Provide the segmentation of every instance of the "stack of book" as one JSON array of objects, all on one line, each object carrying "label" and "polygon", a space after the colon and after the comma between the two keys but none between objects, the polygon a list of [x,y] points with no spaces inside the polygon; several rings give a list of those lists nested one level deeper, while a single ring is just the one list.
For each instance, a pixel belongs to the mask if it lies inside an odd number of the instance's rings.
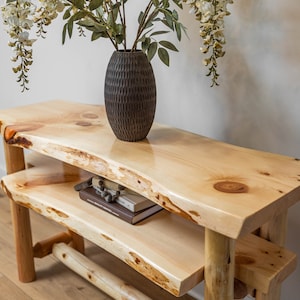
[{"label": "stack of book", "polygon": [[86,181],[79,184],[74,187],[79,193],[79,197],[83,200],[94,205],[115,216],[131,224],[135,224],[156,213],[163,209],[158,205],[146,198],[138,194],[131,190],[99,176],[94,176]]}]

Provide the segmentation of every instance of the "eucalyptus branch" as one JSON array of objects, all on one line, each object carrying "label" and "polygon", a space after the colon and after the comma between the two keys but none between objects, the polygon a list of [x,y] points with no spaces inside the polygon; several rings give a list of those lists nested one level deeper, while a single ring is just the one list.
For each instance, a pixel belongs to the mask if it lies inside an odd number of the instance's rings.
[{"label": "eucalyptus branch", "polygon": [[147,18],[149,13],[150,13],[151,9],[153,5],[153,2],[150,0],[146,8],[141,21],[140,22],[137,32],[137,34],[133,44],[131,52],[136,50],[138,41],[141,35],[149,21],[150,19],[151,21],[151,16],[153,16],[153,13],[151,14],[149,18]]},{"label": "eucalyptus branch", "polygon": [[[110,30],[106,30],[108,37],[113,45],[116,51],[117,50],[118,52],[118,46],[117,42],[111,35],[109,31]],[[107,13],[109,14],[109,11],[112,11],[112,7],[110,5],[110,9],[109,7],[108,9],[107,2],[109,2],[109,4],[113,4],[109,1],[104,1],[105,8]],[[108,23],[106,22],[104,22],[105,26],[108,27]]]}]

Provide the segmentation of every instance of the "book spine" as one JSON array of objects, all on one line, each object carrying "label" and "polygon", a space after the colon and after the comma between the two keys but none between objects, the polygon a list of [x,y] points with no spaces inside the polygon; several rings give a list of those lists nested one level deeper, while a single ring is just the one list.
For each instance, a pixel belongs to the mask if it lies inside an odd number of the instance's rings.
[{"label": "book spine", "polygon": [[111,208],[103,201],[97,201],[97,199],[92,198],[89,196],[82,193],[80,193],[80,198],[85,201],[115,216],[131,224],[132,224],[132,218],[129,216],[123,213],[121,212],[123,211],[117,211]]}]

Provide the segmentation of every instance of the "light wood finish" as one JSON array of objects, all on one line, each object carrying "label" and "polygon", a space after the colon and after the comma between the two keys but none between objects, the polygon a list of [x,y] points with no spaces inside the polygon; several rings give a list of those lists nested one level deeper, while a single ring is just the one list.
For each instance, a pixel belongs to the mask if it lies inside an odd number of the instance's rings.
[{"label": "light wood finish", "polygon": [[236,264],[235,273],[236,278],[237,278],[243,282],[246,282],[249,287],[255,288],[260,292],[266,295],[274,295],[273,291],[295,270],[297,263],[297,259],[296,254],[275,244],[251,234],[237,241],[236,246],[235,260]]},{"label": "light wood finish", "polygon": [[[15,250],[9,203],[9,199],[3,195],[0,189],[0,292],[0,300],[30,300],[34,299],[45,300],[61,299],[66,300],[80,300],[84,299],[95,300],[112,300],[112,298],[78,275],[70,270],[62,264],[52,255],[47,256],[42,259],[35,259],[37,277],[36,281],[24,284],[18,280],[17,265],[15,257]],[[86,247],[86,256],[98,264],[104,267],[115,275],[121,278],[150,296],[153,300],[196,300],[188,295],[178,298],[164,291],[156,285],[152,283],[122,262],[89,241],[85,241]],[[51,221],[32,211],[30,213],[32,227],[34,228],[33,235],[33,241],[40,241],[65,229],[58,224]]]},{"label": "light wood finish", "polygon": [[[223,298],[226,293],[228,299],[232,299],[233,283],[227,279],[234,277],[234,240],[213,232],[206,232],[204,241],[204,232],[202,228],[183,219],[166,212],[162,212],[137,225],[133,226],[111,216],[79,199],[78,194],[72,189],[76,182],[89,178],[90,174],[86,172],[80,172],[71,166],[66,166],[59,161],[42,156],[30,156],[31,168],[2,178],[2,186],[17,203],[29,207],[33,210],[75,231],[80,232],[97,244],[115,255],[135,269],[164,288],[177,295],[182,294],[204,279],[202,270],[206,269],[206,285],[212,290],[229,289],[221,292]],[[269,293],[294,270],[296,263],[296,257],[293,253],[253,235],[247,235],[237,241],[236,250],[236,258],[235,277],[252,287],[264,293]],[[34,249],[37,257],[51,253],[53,243],[62,241],[69,243],[71,236],[67,233],[61,233],[35,244]],[[218,294],[205,297],[209,299],[219,299]],[[172,286],[178,285],[179,288],[171,290],[165,282]],[[63,195],[64,202],[58,201],[59,196]],[[220,249],[220,253],[216,253],[210,249]],[[178,283],[173,283],[175,277]],[[222,241],[220,245],[213,245]],[[196,256],[196,260],[190,259]],[[206,249],[204,253],[204,243]]]},{"label": "light wood finish", "polygon": [[[260,228],[260,236],[267,240],[268,240],[280,246],[284,246],[286,241],[287,221],[287,210],[275,217],[265,224]],[[256,298],[259,300],[278,300],[280,299],[281,291],[281,285],[278,285],[273,288],[271,292],[267,294],[266,293],[262,293],[259,291],[256,292]]]},{"label": "light wood finish", "polygon": [[[15,237],[16,253],[16,258],[18,262],[18,268],[19,280],[23,282],[30,282],[34,280],[36,276],[34,267],[33,258],[32,240],[31,231],[29,212],[28,208],[18,205],[15,201],[10,201],[12,218],[14,225],[15,230],[14,233]],[[25,165],[23,149],[14,147],[10,147],[4,142],[4,148],[6,164],[7,173],[10,174],[24,169]]]},{"label": "light wood finish", "polygon": [[[225,258],[228,250],[219,248],[225,241],[231,243],[257,229],[283,213],[299,200],[300,190],[299,159],[234,146],[180,130],[155,124],[146,140],[136,143],[121,142],[114,137],[108,124],[103,106],[80,104],[63,101],[51,101],[43,103],[0,111],[1,132],[7,144],[30,149],[53,157],[82,169],[108,178],[132,189],[159,204],[173,214],[164,216],[157,214],[157,219],[175,218],[175,214],[192,223],[203,226],[209,234],[215,233],[216,242],[210,243],[210,251],[218,253]],[[69,215],[69,204],[60,199],[61,194],[47,196],[43,185],[44,192],[29,188],[30,192],[29,199],[34,200],[30,205],[48,217],[64,223],[72,232],[82,234],[82,229],[72,223],[73,217]],[[193,280],[181,281],[186,276],[190,276],[180,261],[172,265],[169,261],[165,262],[156,254],[160,251],[146,250],[146,257],[153,263],[157,259],[155,270],[159,269],[162,275],[169,267],[179,269],[172,273],[171,277],[175,274],[180,275],[166,284],[165,277],[150,278],[174,294],[184,292]],[[106,249],[120,257],[140,272],[149,265],[143,256],[133,257],[137,253],[145,253],[135,248],[130,252],[132,245],[136,246],[133,232],[126,228],[122,232],[127,238],[122,247],[118,248],[102,236],[100,244]],[[231,269],[228,273],[222,266],[223,275],[228,274],[230,283],[221,283],[217,291],[211,290],[212,286],[206,285],[206,291],[208,295],[218,294],[225,299],[232,293],[233,275]],[[65,216],[60,215],[60,211],[47,210],[46,205],[49,200],[50,207],[55,207],[59,201],[65,203]],[[37,194],[44,199],[43,204],[36,199]],[[94,221],[89,220],[84,226],[91,227]],[[145,243],[144,235],[148,230],[139,232]],[[273,232],[275,227],[270,225],[268,231]],[[157,224],[161,229],[163,224],[159,220]],[[211,283],[215,280],[217,274],[213,274]],[[115,231],[117,227],[113,224],[110,229]],[[230,248],[230,253],[234,253],[234,245]],[[175,245],[177,249],[185,240]],[[227,262],[223,261],[220,265],[225,266]],[[100,237],[89,236],[93,240]],[[280,228],[281,234],[286,229]],[[57,179],[50,178],[51,183]],[[96,216],[93,212],[90,219]]]},{"label": "light wood finish", "polygon": [[[31,168],[2,178],[2,185],[7,194],[19,204],[28,207],[37,212],[75,232],[79,233],[88,239],[119,258],[133,268],[171,293],[177,296],[183,295],[203,279],[204,256],[200,254],[204,252],[203,228],[166,211],[162,211],[148,218],[134,226],[116,218],[80,199],[77,192],[73,188],[76,183],[85,180],[91,176],[90,172],[79,171],[73,166],[66,166],[59,161],[42,156],[33,155],[30,159]],[[191,257],[197,257],[197,261],[192,260]]]},{"label": "light wood finish", "polygon": [[[235,242],[233,239],[229,238],[211,230],[207,229],[205,231],[205,282],[206,280],[205,289],[205,299],[210,300],[230,300],[234,298],[234,282],[235,260]],[[215,251],[218,249],[220,251]]]},{"label": "light wood finish", "polygon": [[0,111],[1,132],[8,143],[28,148],[56,158],[105,177],[131,188],[163,206],[172,212],[212,230],[235,239],[256,229],[298,201],[300,193],[299,178],[300,159],[253,150],[232,145],[166,126],[155,124],[146,140],[135,143],[123,142],[116,139],[110,129],[103,106],[90,105],[57,100]]},{"label": "light wood finish", "polygon": [[72,239],[71,235],[66,232],[61,232],[63,233],[59,233],[46,239],[38,242],[33,246],[34,257],[38,258],[42,258],[52,253],[53,244],[62,242],[66,243],[70,243],[72,240]]},{"label": "light wood finish", "polygon": [[93,262],[79,252],[68,246],[64,243],[60,243],[58,244],[54,244],[53,249],[53,255],[57,258],[67,266],[78,274],[109,295],[114,299],[119,300],[125,299],[138,300],[152,300],[150,298],[139,291],[135,289],[124,281],[119,278]]}]

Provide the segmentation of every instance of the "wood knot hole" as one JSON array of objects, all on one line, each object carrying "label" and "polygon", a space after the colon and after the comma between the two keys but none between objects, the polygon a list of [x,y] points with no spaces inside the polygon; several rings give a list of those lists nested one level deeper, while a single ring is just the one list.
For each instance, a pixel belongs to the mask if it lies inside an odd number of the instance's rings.
[{"label": "wood knot hole", "polygon": [[219,191],[221,192],[228,193],[247,193],[248,191],[248,186],[242,183],[231,181],[222,181],[214,184],[214,188]]}]

